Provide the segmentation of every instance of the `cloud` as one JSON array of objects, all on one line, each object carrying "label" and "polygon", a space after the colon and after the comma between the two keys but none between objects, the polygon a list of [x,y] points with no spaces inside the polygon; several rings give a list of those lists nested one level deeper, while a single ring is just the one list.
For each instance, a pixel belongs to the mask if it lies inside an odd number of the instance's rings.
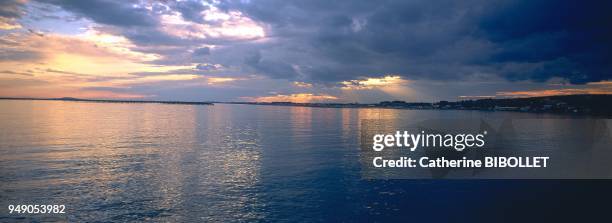
[{"label": "cloud", "polygon": [[327,102],[337,100],[340,98],[330,95],[323,94],[301,93],[296,94],[291,94],[287,95],[279,94],[271,96],[253,97],[243,97],[243,99],[258,102],[289,102],[299,103],[322,102]]},{"label": "cloud", "polygon": [[188,65],[194,63],[209,62],[210,49],[214,47],[258,40],[265,37],[264,27],[245,16],[239,10],[221,11],[210,3],[199,1],[114,1],[97,0],[90,2],[82,2],[51,0],[41,0],[41,2],[56,5],[66,12],[92,22],[88,29],[94,32],[121,37],[131,42],[130,50],[149,54],[154,53],[160,57],[148,63],[159,65]]},{"label": "cloud", "polygon": [[0,2],[0,17],[9,18],[18,18],[22,16],[23,14],[22,7],[25,3],[27,1],[21,0],[5,0]]},{"label": "cloud", "polygon": [[2,70],[4,71],[0,71],[0,73],[7,74],[17,75],[26,76],[31,76],[29,77],[35,76],[31,73],[25,72],[19,72],[7,70]]},{"label": "cloud", "polygon": [[113,60],[125,60],[142,62],[155,59],[158,55],[150,54],[146,54],[130,50],[132,44],[127,40],[119,36],[97,33],[86,33],[78,36],[74,36],[55,34],[49,34],[42,36],[28,32],[26,33],[13,33],[8,35],[0,36],[0,61],[45,61],[51,58],[56,58],[68,55],[76,55],[84,57]]},{"label": "cloud", "polygon": [[73,12],[80,16],[90,19],[97,23],[102,24],[126,27],[156,26],[157,22],[156,18],[150,12],[150,11],[142,7],[137,7],[138,1],[126,0],[128,1],[96,0],[83,1],[61,0],[36,0],[40,2],[53,4],[59,6],[65,10]]},{"label": "cloud", "polygon": [[81,88],[81,90],[86,91],[99,91],[106,92],[123,93],[130,93],[130,90],[132,90],[128,87],[105,87],[93,86],[91,87],[85,87]]},{"label": "cloud", "polygon": [[295,69],[291,64],[278,60],[271,60],[263,59],[261,55],[260,51],[257,51],[245,59],[247,65],[253,68],[257,71],[265,75],[269,76],[273,78],[286,79],[290,80],[295,78],[298,74]]},{"label": "cloud", "polygon": [[215,85],[224,84],[229,82],[233,82],[242,79],[237,78],[225,77],[208,77],[207,80],[208,84]]},{"label": "cloud", "polygon": [[48,82],[47,81],[28,78],[0,78],[0,87],[7,89],[9,89],[17,87],[33,87],[42,86],[48,84]]},{"label": "cloud", "polygon": [[292,83],[294,84],[293,85],[297,87],[304,88],[312,88],[313,86],[312,84],[303,82],[296,81]]},{"label": "cloud", "polygon": [[[543,82],[555,77],[563,78],[573,83],[583,83],[611,79],[612,65],[606,62],[612,49],[612,28],[607,24],[612,18],[605,10],[611,3],[601,2],[545,1],[531,2],[508,2],[496,3],[480,0],[460,2],[452,1],[358,1],[329,3],[271,0],[207,2],[196,1],[122,2],[98,0],[89,2],[50,0],[40,0],[55,5],[102,25],[112,26],[99,29],[114,30],[112,34],[124,36],[136,44],[134,50],[160,53],[162,57],[150,63],[165,65],[184,65],[217,60],[203,44],[224,46],[215,51],[222,55],[230,53],[233,59],[244,58],[243,70],[256,72],[274,78],[313,83],[335,84],[364,77],[380,78],[384,74],[393,73],[408,79],[446,80],[467,78],[478,73],[496,74],[511,81],[529,80]],[[164,50],[154,46],[174,46],[173,50]],[[264,42],[252,41],[266,38]]]},{"label": "cloud", "polygon": [[[351,80],[361,76],[372,76],[388,73],[395,73],[409,79],[449,80],[466,78],[478,73],[493,73],[512,81],[527,80],[542,82],[554,77],[564,78],[573,83],[606,80],[612,78],[612,65],[607,62],[612,46],[612,29],[609,23],[612,17],[605,9],[610,8],[610,2],[582,2],[577,4],[573,1],[504,2],[474,1],[457,2],[453,1],[386,1],[382,2],[364,1],[337,2],[321,4],[314,2],[264,0],[251,2],[233,1],[223,3],[223,8],[240,10],[253,19],[270,25],[270,34],[275,37],[275,50],[262,50],[258,60],[247,60],[246,65],[272,77],[308,80],[312,82],[335,82]],[[301,76],[292,71],[291,67],[303,67]]]},{"label": "cloud", "polygon": [[13,19],[12,18],[0,17],[0,30],[10,30],[22,28],[22,26]]},{"label": "cloud", "polygon": [[9,30],[18,29],[22,27],[16,20],[20,18],[24,15],[23,6],[26,2],[25,0],[4,0],[0,2],[0,30]]},{"label": "cloud", "polygon": [[30,61],[40,59],[44,56],[39,52],[33,50],[15,49],[3,49],[0,53],[0,62],[3,61]]},{"label": "cloud", "polygon": [[199,56],[210,55],[210,48],[208,47],[200,47],[202,48],[198,48],[193,51],[193,55],[195,56]]},{"label": "cloud", "polygon": [[[67,85],[76,89],[87,87],[107,87],[146,86],[141,88],[130,88],[133,94],[143,90],[143,95],[171,95],[184,97],[188,94],[204,96],[197,88],[216,88],[241,86],[244,94],[263,95],[273,87],[289,99],[295,94],[330,95],[343,98],[347,94],[369,95],[373,98],[390,97],[398,98],[434,95],[490,95],[501,91],[485,84],[471,84],[475,81],[497,80],[515,88],[502,92],[529,91],[534,89],[524,83],[536,83],[541,86],[556,78],[575,85],[611,80],[612,66],[609,60],[612,49],[612,14],[607,12],[612,3],[607,2],[543,1],[512,1],[494,2],[483,0],[454,1],[396,0],[372,1],[364,0],[344,1],[242,0],[214,1],[142,1],[138,0],[116,1],[104,0],[82,1],[54,0],[10,0],[0,2],[0,41],[0,62],[7,71],[36,74],[51,83]],[[77,22],[66,24],[47,18],[46,8],[50,16],[72,19]],[[444,88],[419,87],[415,82],[428,87],[440,82],[453,84]],[[174,93],[171,89],[188,89],[185,93]],[[237,80],[249,80],[250,85]],[[474,85],[480,89],[466,89]],[[306,89],[311,93],[300,92]]]},{"label": "cloud", "polygon": [[189,0],[187,1],[183,1],[177,2],[175,3],[175,7],[180,13],[182,17],[186,20],[199,23],[205,23],[204,17],[202,13],[202,12],[207,10],[211,8],[207,5],[203,5],[201,1],[195,1]]},{"label": "cloud", "polygon": [[566,78],[573,83],[583,83],[610,79],[612,75],[612,64],[606,62],[610,56],[612,48],[612,29],[609,23],[612,19],[612,15],[606,10],[612,6],[611,2],[582,2],[578,4],[572,1],[538,1],[536,2],[514,2],[502,4],[487,12],[486,16],[480,21],[479,26],[486,38],[499,46],[499,50],[492,56],[492,62],[505,63],[510,62],[514,63],[543,64],[530,69],[525,70],[520,74],[513,74],[515,78],[546,80],[553,76]]},{"label": "cloud", "polygon": [[201,64],[198,64],[196,67],[197,70],[204,71],[215,71],[223,69],[223,66],[220,64],[212,64],[205,63]]},{"label": "cloud", "polygon": [[389,76],[385,76],[381,78],[367,78],[358,80],[354,80],[344,81],[340,83],[342,89],[350,90],[361,89],[367,89],[380,88],[396,86],[408,83],[399,76],[395,75],[396,76],[390,75]]}]

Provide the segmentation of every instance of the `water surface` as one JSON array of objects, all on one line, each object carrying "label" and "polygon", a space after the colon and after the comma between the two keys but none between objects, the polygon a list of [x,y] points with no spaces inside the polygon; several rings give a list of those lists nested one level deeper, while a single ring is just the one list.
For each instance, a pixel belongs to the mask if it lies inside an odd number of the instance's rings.
[{"label": "water surface", "polygon": [[[508,118],[545,118],[551,115],[503,112],[374,109],[349,109],[217,104],[213,106],[145,104],[90,103],[86,102],[1,100],[0,108],[0,221],[156,221],[169,222],[230,221],[329,221],[340,222],[396,220],[405,221],[486,221],[521,220],[525,215],[532,219],[583,219],[603,213],[605,206],[594,205],[598,202],[610,202],[612,184],[608,181],[431,180],[362,180],[360,172],[359,153],[360,119],[424,120],[434,118],[485,118],[493,120]],[[66,204],[65,215],[30,215],[8,214],[8,204]]]}]

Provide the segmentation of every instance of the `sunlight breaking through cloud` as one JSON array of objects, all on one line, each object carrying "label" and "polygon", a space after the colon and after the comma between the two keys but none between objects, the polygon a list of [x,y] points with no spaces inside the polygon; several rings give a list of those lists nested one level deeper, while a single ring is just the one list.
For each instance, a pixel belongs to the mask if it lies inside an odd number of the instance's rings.
[{"label": "sunlight breaking through cloud", "polygon": [[347,90],[373,89],[374,88],[394,86],[402,85],[408,83],[408,81],[403,79],[399,76],[386,76],[381,78],[368,78],[360,80],[354,80],[344,81],[340,83],[343,86],[340,88]]},{"label": "sunlight breaking through cloud", "polygon": [[261,102],[287,102],[300,103],[323,102],[327,102],[337,100],[340,98],[331,95],[323,94],[301,93],[291,94],[286,95],[282,94],[272,95],[274,96],[251,97],[242,97],[250,101]]}]

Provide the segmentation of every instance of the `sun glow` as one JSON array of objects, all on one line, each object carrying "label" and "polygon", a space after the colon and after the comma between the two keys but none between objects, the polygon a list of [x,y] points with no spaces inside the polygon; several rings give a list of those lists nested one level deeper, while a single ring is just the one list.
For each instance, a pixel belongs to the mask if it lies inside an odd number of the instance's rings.
[{"label": "sun glow", "polygon": [[[30,92],[28,94],[42,96],[37,93],[47,89],[47,97],[56,96],[62,97],[66,96],[90,98],[99,96],[106,98],[130,98],[147,97],[147,95],[105,91],[91,91],[79,90],[80,88],[95,87],[123,87],[127,85],[165,81],[179,81],[190,80],[200,77],[197,75],[168,73],[173,70],[192,69],[194,65],[176,66],[158,66],[147,62],[151,60],[158,59],[158,55],[139,52],[131,50],[134,46],[131,42],[124,37],[103,33],[90,29],[83,33],[74,36],[58,34],[17,33],[1,36],[0,48],[7,52],[28,52],[25,57],[14,60],[0,61],[0,63],[7,78],[11,78],[15,84],[7,87],[7,92],[19,90],[13,94],[6,93],[3,95],[13,95],[17,96],[19,92]],[[160,73],[153,75],[137,75],[145,72]]]},{"label": "sun glow", "polygon": [[272,96],[254,97],[256,98],[248,97],[244,97],[244,99],[259,102],[287,102],[300,103],[321,102],[334,101],[339,99],[339,98],[331,95],[323,94],[301,93],[296,94],[291,94],[285,95],[283,94],[279,94]]},{"label": "sun glow", "polygon": [[90,27],[87,31],[75,37],[87,42],[93,43],[95,46],[116,54],[138,61],[143,61],[143,62],[155,60],[161,58],[161,56],[155,54],[147,53],[143,53],[131,50],[135,45],[125,37],[110,34],[101,32],[91,28]]},{"label": "sun glow", "polygon": [[302,88],[309,88],[313,87],[313,85],[309,83],[304,82],[300,82],[296,81],[292,83],[294,86]]},{"label": "sun glow", "polygon": [[339,82],[342,86],[341,88],[346,90],[365,89],[371,89],[380,87],[384,87],[401,85],[407,83],[407,81],[403,79],[399,76],[386,76],[381,78],[369,78],[361,80],[354,80]]},{"label": "sun glow", "polygon": [[212,85],[221,84],[229,82],[232,82],[240,79],[235,78],[225,77],[209,77],[211,78],[207,78],[207,82]]}]

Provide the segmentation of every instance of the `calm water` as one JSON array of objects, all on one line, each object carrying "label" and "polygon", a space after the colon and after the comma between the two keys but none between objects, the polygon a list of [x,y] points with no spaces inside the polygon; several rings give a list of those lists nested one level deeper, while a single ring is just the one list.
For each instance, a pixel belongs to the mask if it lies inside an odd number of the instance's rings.
[{"label": "calm water", "polygon": [[[361,180],[359,152],[360,119],[408,119],[415,120],[446,117],[502,119],[509,116],[516,117],[539,118],[548,116],[520,113],[461,111],[424,111],[381,109],[349,109],[232,105],[199,106],[151,104],[119,104],[49,101],[3,101],[0,106],[0,221],[153,221],[174,222],[223,221],[331,221],[338,222],[399,220],[404,221],[477,221],[577,219],[605,216],[608,205],[600,206],[598,202],[609,203],[612,196],[612,183],[607,181],[429,180]],[[8,204],[66,204],[65,215],[30,215],[8,214]]]}]

